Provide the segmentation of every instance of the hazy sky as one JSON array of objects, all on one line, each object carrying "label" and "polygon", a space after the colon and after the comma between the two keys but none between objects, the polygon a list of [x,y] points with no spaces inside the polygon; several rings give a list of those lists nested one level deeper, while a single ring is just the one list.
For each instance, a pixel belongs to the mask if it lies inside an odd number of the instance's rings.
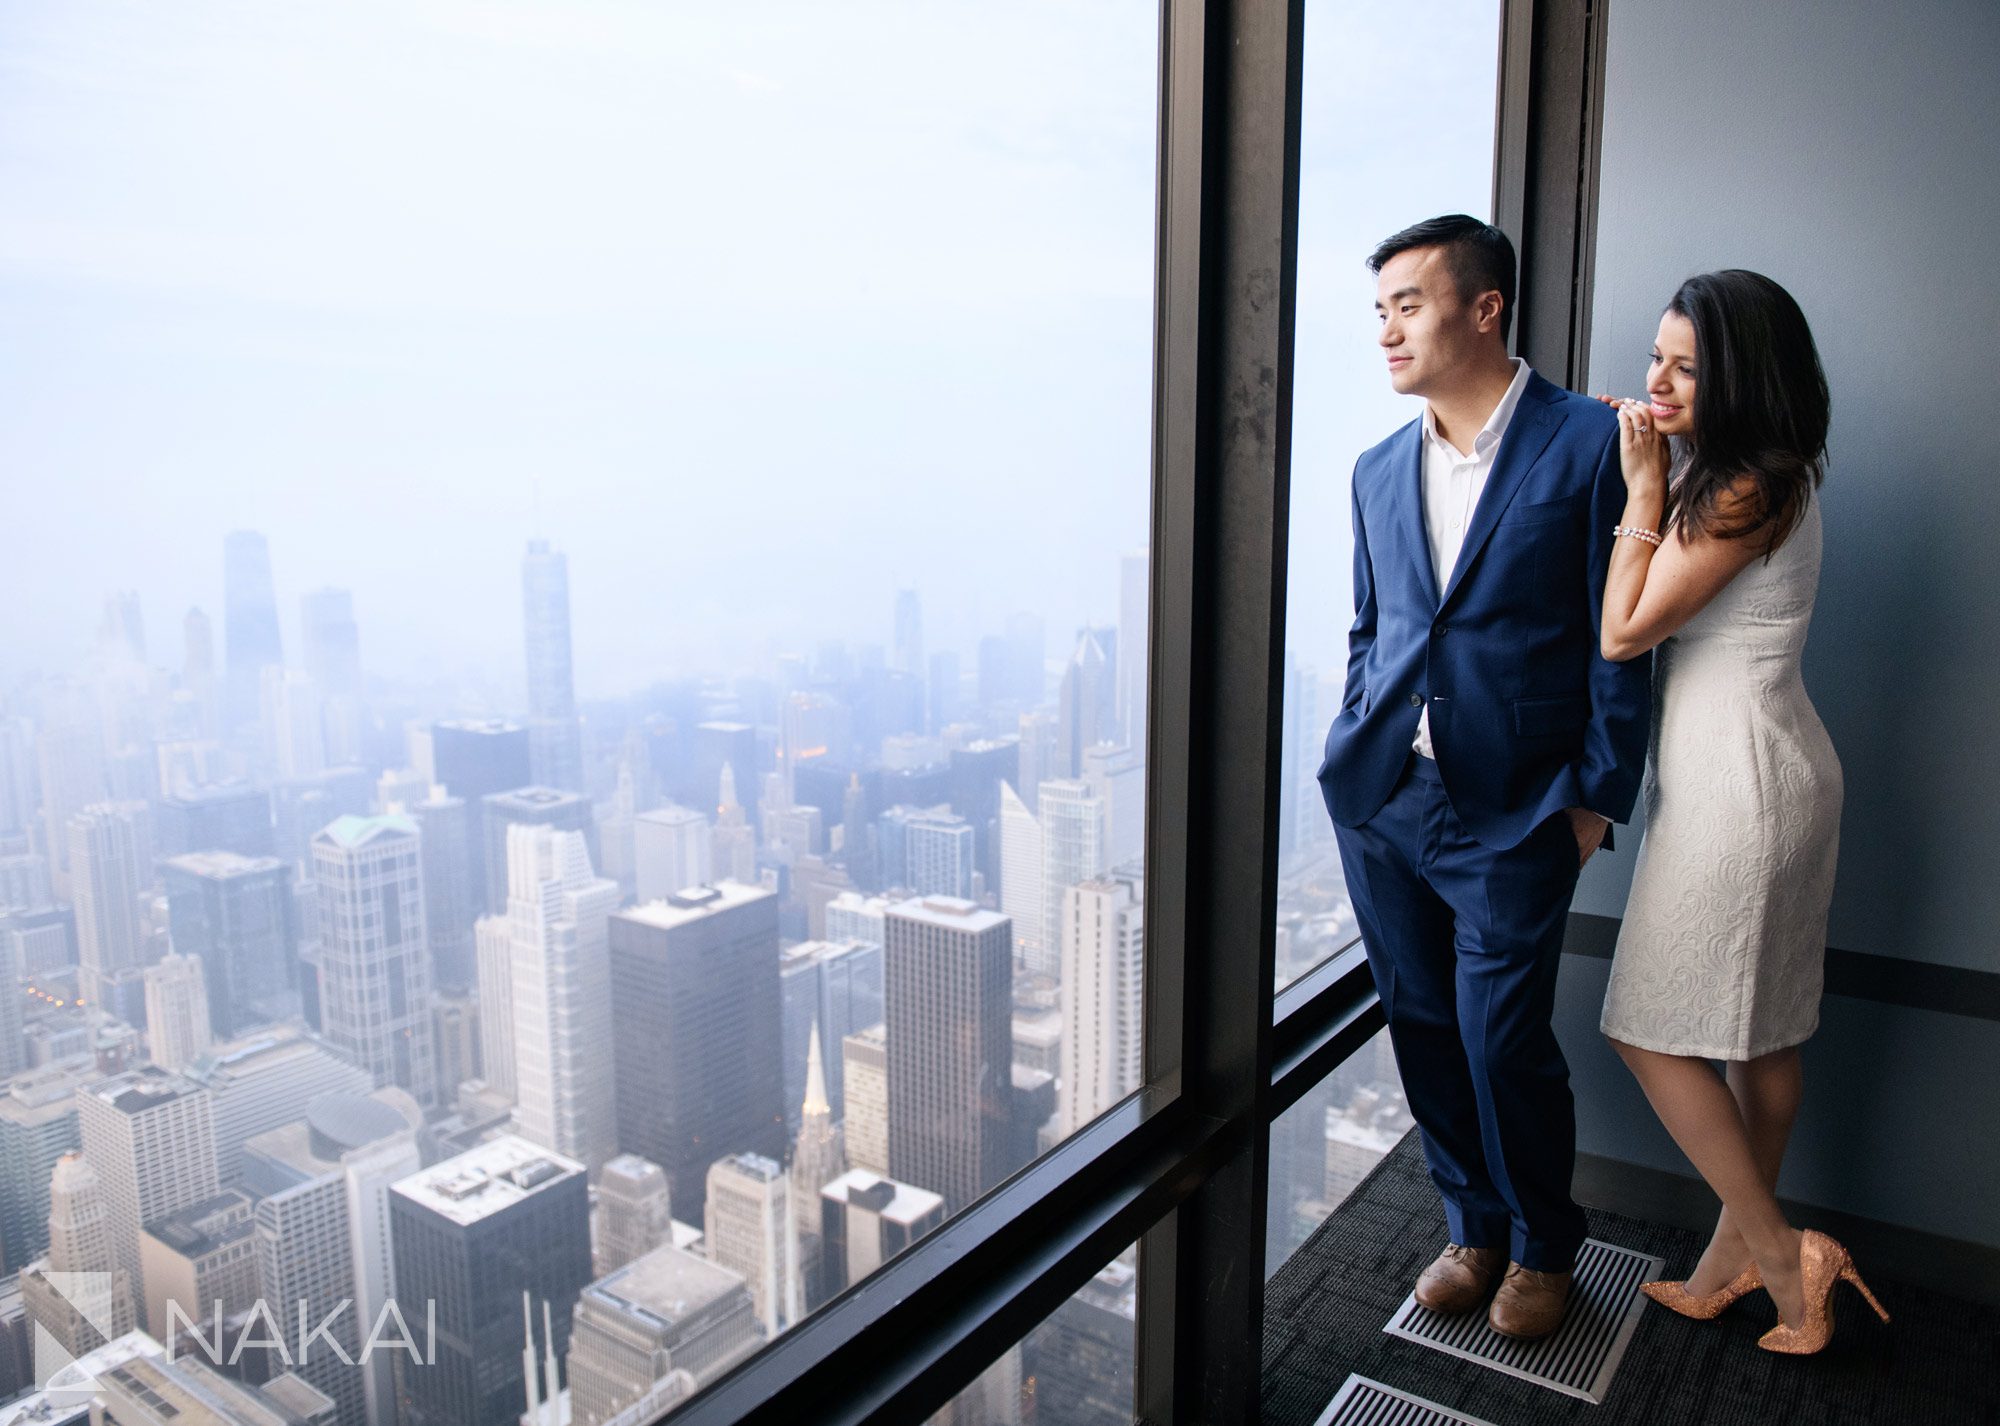
[{"label": "hazy sky", "polygon": [[[1116,617],[1116,555],[1146,539],[1157,13],[1149,4],[844,0],[839,3],[403,0],[0,0],[0,681],[72,664],[113,588],[141,591],[153,660],[178,666],[180,614],[196,603],[220,621],[221,537],[238,526],[267,533],[292,655],[298,594],[327,583],[354,589],[365,664],[396,677],[486,666],[518,678],[522,541],[543,533],[569,553],[580,694],[614,694],[673,671],[734,670],[827,636],[888,641],[894,588],[922,589],[930,647],[970,648],[1016,607],[1046,613],[1054,646],[1076,622]],[[1496,6],[1451,0],[1412,22],[1398,5],[1309,5],[1295,494],[1294,643],[1315,661],[1337,664],[1346,615],[1346,475],[1356,452],[1415,412],[1385,390],[1361,257],[1384,231],[1434,211],[1487,204]]]}]

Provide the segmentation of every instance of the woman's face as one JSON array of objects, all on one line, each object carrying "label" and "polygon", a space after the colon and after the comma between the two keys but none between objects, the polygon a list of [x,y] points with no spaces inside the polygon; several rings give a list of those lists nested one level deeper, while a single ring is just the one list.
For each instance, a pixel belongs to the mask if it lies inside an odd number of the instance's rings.
[{"label": "woman's face", "polygon": [[1651,354],[1646,386],[1654,425],[1661,434],[1672,436],[1685,436],[1692,433],[1697,368],[1694,329],[1686,317],[1668,311],[1662,316]]}]

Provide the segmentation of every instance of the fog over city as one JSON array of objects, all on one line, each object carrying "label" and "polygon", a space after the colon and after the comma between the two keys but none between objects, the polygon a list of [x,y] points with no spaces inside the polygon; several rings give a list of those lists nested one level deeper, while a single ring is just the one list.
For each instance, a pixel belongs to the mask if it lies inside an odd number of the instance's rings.
[{"label": "fog over city", "polygon": [[[286,6],[216,0],[167,7],[84,0],[0,11],[0,480],[6,484],[0,679],[64,671],[89,647],[108,592],[139,591],[153,662],[177,667],[180,618],[191,605],[220,615],[223,534],[242,527],[267,534],[289,647],[302,592],[350,587],[371,676],[518,679],[517,561],[525,538],[545,535],[571,556],[579,694],[612,696],[673,673],[736,671],[825,637],[884,641],[895,587],[922,589],[931,646],[970,649],[1016,608],[1041,612],[1054,632],[1115,617],[1117,553],[1147,540],[1156,19],[1148,6],[479,4]],[[1374,352],[1364,255],[1381,223],[1352,193],[1378,173],[1419,211],[1484,204],[1488,154],[1441,152],[1439,137],[1484,125],[1491,92],[1431,96],[1470,121],[1401,129],[1391,6],[1310,16],[1294,489],[1293,646],[1320,666],[1338,665],[1346,608],[1346,473],[1357,450],[1413,412],[1387,393]],[[1381,128],[1320,122],[1336,85],[1341,114],[1381,110]]]}]

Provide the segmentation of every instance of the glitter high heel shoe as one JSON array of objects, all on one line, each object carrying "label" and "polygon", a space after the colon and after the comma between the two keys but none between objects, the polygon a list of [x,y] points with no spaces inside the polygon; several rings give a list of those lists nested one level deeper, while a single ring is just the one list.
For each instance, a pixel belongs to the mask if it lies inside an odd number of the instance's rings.
[{"label": "glitter high heel shoe", "polygon": [[1753,1262],[1718,1291],[1703,1295],[1690,1294],[1682,1281],[1665,1280],[1641,1283],[1641,1291],[1653,1301],[1685,1317],[1700,1321],[1713,1320],[1742,1297],[1765,1287],[1758,1266]]},{"label": "glitter high heel shoe", "polygon": [[1759,1339],[1758,1345],[1768,1351],[1800,1355],[1815,1354],[1826,1346],[1833,1333],[1832,1299],[1839,1282],[1846,1281],[1858,1290],[1885,1324],[1891,1317],[1860,1277],[1846,1249],[1838,1241],[1811,1229],[1803,1234],[1800,1253],[1804,1318],[1797,1328],[1780,1322]]}]

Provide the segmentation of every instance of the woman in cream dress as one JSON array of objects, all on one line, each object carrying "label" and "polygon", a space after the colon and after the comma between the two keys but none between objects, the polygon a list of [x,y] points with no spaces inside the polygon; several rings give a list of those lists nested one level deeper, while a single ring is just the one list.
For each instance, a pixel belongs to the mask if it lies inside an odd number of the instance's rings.
[{"label": "woman in cream dress", "polygon": [[1768,1290],[1782,1319],[1759,1345],[1795,1354],[1819,1350],[1830,1331],[1833,1284],[1860,1280],[1839,1243],[1790,1227],[1773,1192],[1802,1089],[1798,1048],[1817,1028],[1828,905],[1834,885],[1842,791],[1841,767],[1799,673],[1821,562],[1820,482],[1829,414],[1828,391],[1806,320],[1789,294],[1768,278],[1735,269],[1689,279],[1669,302],[1652,352],[1645,401],[1618,401],[1627,500],[1607,582],[1602,638],[1605,657],[1625,661],[1658,648],[1646,831],[1612,968],[1601,1027],[1639,1080],[1657,1114],[1725,1205],[1709,1246],[1688,1281],[1646,1284],[1648,1295],[1688,1317],[1711,1318],[1749,1291]]}]

